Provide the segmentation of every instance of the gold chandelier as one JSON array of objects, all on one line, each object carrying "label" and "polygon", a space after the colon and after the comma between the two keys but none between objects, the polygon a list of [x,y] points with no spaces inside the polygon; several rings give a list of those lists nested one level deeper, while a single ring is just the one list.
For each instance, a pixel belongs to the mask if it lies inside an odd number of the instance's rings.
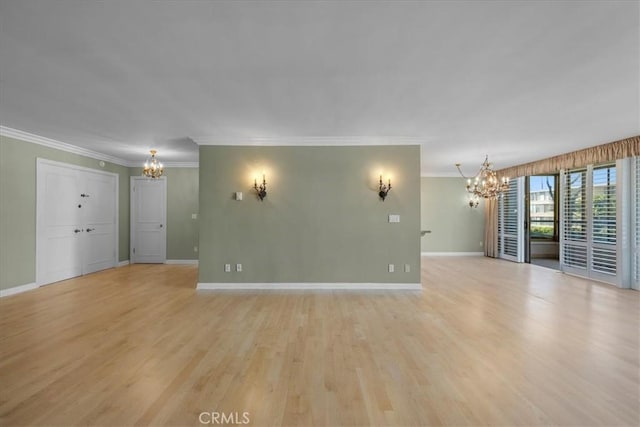
[{"label": "gold chandelier", "polygon": [[498,179],[496,172],[492,168],[492,164],[488,162],[488,154],[475,177],[470,178],[466,177],[462,172],[460,168],[461,164],[457,163],[456,166],[461,176],[467,179],[466,186],[466,191],[470,194],[469,207],[478,207],[480,198],[487,199],[495,199],[501,194],[507,191],[509,187],[509,177],[503,177]]},{"label": "gold chandelier", "polygon": [[146,177],[155,179],[160,177],[163,173],[164,169],[163,165],[156,157],[157,150],[150,150],[151,156],[144,164],[143,175]]}]

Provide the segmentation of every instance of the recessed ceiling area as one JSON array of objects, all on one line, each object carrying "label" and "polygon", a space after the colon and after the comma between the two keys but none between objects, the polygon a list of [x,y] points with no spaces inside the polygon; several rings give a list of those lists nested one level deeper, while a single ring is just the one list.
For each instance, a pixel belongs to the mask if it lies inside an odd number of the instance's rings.
[{"label": "recessed ceiling area", "polygon": [[460,162],[472,174],[487,154],[498,169],[640,134],[640,13],[637,1],[455,1],[373,1],[236,2],[218,1],[133,1],[1,0],[0,5],[0,124],[130,161],[144,161],[150,148],[156,148],[164,162],[197,162],[199,144],[422,144],[421,172],[426,175],[457,175],[454,164]]}]

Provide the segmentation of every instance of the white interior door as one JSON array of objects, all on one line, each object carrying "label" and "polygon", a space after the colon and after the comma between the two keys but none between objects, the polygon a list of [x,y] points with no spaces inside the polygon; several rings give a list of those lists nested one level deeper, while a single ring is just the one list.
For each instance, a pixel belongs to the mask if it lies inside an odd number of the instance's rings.
[{"label": "white interior door", "polygon": [[38,166],[37,183],[37,238],[36,251],[37,255],[36,278],[36,283],[40,285],[54,282],[81,275],[82,271],[82,228],[80,194],[76,170],[70,168],[51,165]]},{"label": "white interior door", "polygon": [[37,168],[36,269],[36,285],[43,285],[115,266],[117,261],[117,175],[88,169],[38,158]]},{"label": "white interior door", "polygon": [[130,259],[132,263],[164,263],[166,259],[166,178],[152,179],[141,177],[131,177],[131,234],[132,238]]},{"label": "white interior door", "polygon": [[116,196],[117,192],[116,181],[113,176],[96,173],[84,172],[85,176],[83,180],[84,190],[81,196],[83,200],[84,229],[85,250],[83,260],[83,275],[108,268],[114,267],[116,233],[117,231],[115,227],[117,214],[116,207]]}]

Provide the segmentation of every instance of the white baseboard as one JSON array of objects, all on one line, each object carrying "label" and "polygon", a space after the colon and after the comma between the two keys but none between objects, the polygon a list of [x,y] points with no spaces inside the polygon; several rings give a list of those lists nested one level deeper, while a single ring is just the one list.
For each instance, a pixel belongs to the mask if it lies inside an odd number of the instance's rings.
[{"label": "white baseboard", "polygon": [[122,267],[126,266],[130,264],[130,260],[124,260],[126,261],[122,261],[117,264],[117,267]]},{"label": "white baseboard", "polygon": [[422,290],[422,283],[315,283],[309,282],[307,283],[198,283],[196,290]]},{"label": "white baseboard", "polygon": [[200,260],[194,259],[187,259],[183,260],[179,259],[177,260],[173,259],[175,260],[166,260],[164,264],[181,265],[179,264],[186,265],[198,265],[199,261]]},{"label": "white baseboard", "polygon": [[421,252],[421,256],[484,256],[484,252]]},{"label": "white baseboard", "polygon": [[34,283],[30,283],[23,285],[14,287],[2,290],[0,290],[0,297],[6,297],[12,295],[21,293],[36,289],[39,287]]}]

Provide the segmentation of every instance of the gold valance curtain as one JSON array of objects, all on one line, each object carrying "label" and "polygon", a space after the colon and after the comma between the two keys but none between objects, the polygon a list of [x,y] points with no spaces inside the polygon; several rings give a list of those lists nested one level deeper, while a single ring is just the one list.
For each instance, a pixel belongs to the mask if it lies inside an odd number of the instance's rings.
[{"label": "gold valance curtain", "polygon": [[523,176],[528,176],[559,172],[562,169],[568,170],[585,166],[591,164],[597,164],[609,162],[624,158],[636,156],[640,156],[640,135],[613,142],[568,153],[541,160],[507,168],[497,171],[499,177],[505,176],[512,178]]}]

